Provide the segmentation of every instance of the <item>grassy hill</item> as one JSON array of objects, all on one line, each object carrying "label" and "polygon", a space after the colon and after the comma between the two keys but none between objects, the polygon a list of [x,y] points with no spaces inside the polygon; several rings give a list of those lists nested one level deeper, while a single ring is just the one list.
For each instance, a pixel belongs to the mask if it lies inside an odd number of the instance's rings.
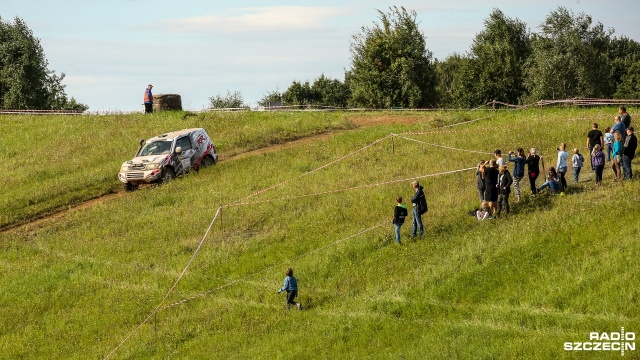
[{"label": "grassy hill", "polygon": [[[640,331],[639,202],[639,181],[613,183],[611,169],[605,171],[604,187],[594,188],[592,173],[585,167],[581,179],[563,196],[539,196],[512,203],[513,213],[506,219],[478,222],[467,213],[477,206],[473,171],[436,175],[472,167],[495,149],[539,148],[548,165],[555,165],[555,149],[560,142],[582,147],[592,122],[608,123],[616,109],[554,109],[511,112],[429,113],[237,113],[189,115],[182,113],[96,117],[1,117],[0,124],[7,135],[0,157],[7,166],[0,179],[3,184],[0,211],[4,227],[120,190],[116,175],[121,163],[135,153],[137,139],[180,128],[204,126],[219,148],[221,163],[165,185],[106,197],[90,205],[68,210],[51,219],[0,231],[0,358],[103,358],[112,352],[112,358],[443,358],[484,359],[617,358],[620,352],[565,352],[562,344],[589,340],[589,332]],[[411,199],[410,178],[420,177],[430,205],[424,238],[409,239],[410,221],[403,226],[404,245],[395,244],[391,219],[396,195]],[[288,266],[294,267],[305,311],[284,311],[284,297],[276,294]],[[329,135],[270,151],[245,152],[322,133]],[[188,269],[172,291],[165,297],[192,258]],[[638,351],[625,353],[625,358],[638,357]]]}]

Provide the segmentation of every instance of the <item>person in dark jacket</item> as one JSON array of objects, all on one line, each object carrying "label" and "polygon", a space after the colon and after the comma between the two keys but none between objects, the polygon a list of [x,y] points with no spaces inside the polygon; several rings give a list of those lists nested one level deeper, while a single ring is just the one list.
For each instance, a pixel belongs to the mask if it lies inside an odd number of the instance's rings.
[{"label": "person in dark jacket", "polygon": [[526,164],[528,165],[528,175],[530,183],[530,187],[532,195],[534,195],[537,193],[536,180],[540,174],[540,163],[542,163],[543,170],[544,172],[544,162],[541,156],[538,156],[535,148],[531,148],[530,152],[526,160]]},{"label": "person in dark jacket", "polygon": [[634,134],[634,128],[629,126],[626,130],[627,135],[625,139],[624,144],[622,148],[622,165],[624,177],[625,180],[629,180],[632,179],[632,167],[631,162],[635,156],[635,154],[637,147],[637,138]]},{"label": "person in dark jacket", "polygon": [[406,206],[402,202],[403,200],[401,196],[396,197],[397,204],[394,209],[394,213],[393,222],[395,233],[396,240],[398,244],[401,244],[401,240],[400,231],[401,227],[404,223],[406,216],[408,216],[408,211]]},{"label": "person in dark jacket", "polygon": [[413,218],[412,237],[416,237],[418,232],[421,237],[424,232],[421,216],[428,211],[428,208],[425,195],[423,189],[420,185],[418,181],[414,181],[410,184],[415,191],[413,198],[412,196],[413,214]]},{"label": "person in dark jacket", "polygon": [[485,161],[481,159],[477,166],[475,176],[476,174],[476,184],[479,196],[480,202],[484,201],[485,199],[485,193],[484,174],[481,170],[484,166],[485,165]]},{"label": "person in dark jacket", "polygon": [[488,203],[491,210],[491,216],[495,216],[497,212],[498,204],[498,199],[499,193],[497,185],[498,179],[498,169],[496,165],[495,160],[491,159],[483,169],[485,184],[485,199]]},{"label": "person in dark jacket", "polygon": [[302,309],[302,305],[299,303],[294,301],[298,294],[298,287],[296,278],[293,275],[293,269],[289,267],[286,271],[286,275],[283,287],[277,291],[278,294],[284,291],[288,292],[287,293],[286,302],[286,308],[290,310],[290,305],[294,305],[300,310]]},{"label": "person in dark jacket", "polygon": [[512,158],[513,152],[509,152],[508,157],[508,162],[514,162],[514,167],[512,175],[513,177],[513,184],[517,201],[519,202],[521,198],[520,182],[524,177],[524,170],[526,162],[526,157],[523,148],[518,148],[516,156]]},{"label": "person in dark jacket", "polygon": [[506,214],[508,215],[510,210],[509,201],[509,196],[511,192],[511,186],[513,182],[513,179],[506,166],[500,166],[498,169],[499,174],[498,177],[498,188],[499,192],[498,205],[498,210],[497,214],[499,217],[503,208],[506,210]]},{"label": "person in dark jacket", "polygon": [[144,95],[144,99],[145,113],[148,114],[153,112],[153,98],[152,91],[153,85],[149,84],[145,91]]}]

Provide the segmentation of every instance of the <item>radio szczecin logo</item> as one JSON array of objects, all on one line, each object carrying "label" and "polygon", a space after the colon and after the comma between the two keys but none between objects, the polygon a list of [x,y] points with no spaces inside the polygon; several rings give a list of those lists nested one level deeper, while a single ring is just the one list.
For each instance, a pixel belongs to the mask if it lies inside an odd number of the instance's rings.
[{"label": "radio szczecin logo", "polygon": [[622,356],[624,356],[625,351],[636,351],[635,344],[636,334],[633,332],[626,332],[623,326],[620,332],[612,332],[608,333],[592,332],[589,333],[589,341],[579,342],[564,342],[564,351],[620,351]]}]

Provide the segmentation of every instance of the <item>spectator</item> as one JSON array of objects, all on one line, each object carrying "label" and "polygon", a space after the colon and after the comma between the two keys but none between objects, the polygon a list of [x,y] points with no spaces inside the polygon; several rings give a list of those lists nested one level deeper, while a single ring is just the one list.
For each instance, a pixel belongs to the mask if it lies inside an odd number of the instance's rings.
[{"label": "spectator", "polygon": [[564,192],[567,187],[567,184],[566,180],[565,175],[568,169],[568,152],[565,151],[566,145],[565,143],[561,143],[557,149],[558,153],[556,168],[558,173],[560,177],[561,187],[559,190],[560,192]]},{"label": "spectator", "polygon": [[528,156],[526,162],[528,166],[528,175],[530,183],[531,194],[534,195],[537,193],[536,180],[540,174],[540,163],[542,163],[542,167],[544,172],[544,162],[542,157],[538,156],[535,148],[531,148]]},{"label": "spectator", "polygon": [[597,144],[592,151],[591,157],[592,167],[595,172],[595,181],[597,186],[600,186],[602,181],[602,177],[604,166],[605,161],[604,154],[601,150],[601,146]]},{"label": "spectator", "polygon": [[509,196],[511,192],[511,186],[513,182],[512,177],[507,169],[506,164],[498,168],[499,175],[498,176],[498,187],[499,191],[498,206],[498,210],[497,214],[499,217],[503,208],[506,210],[506,214],[508,215],[510,210],[509,201]]},{"label": "spectator", "polygon": [[583,166],[584,158],[582,154],[580,154],[580,152],[578,148],[574,148],[573,150],[574,154],[572,157],[572,162],[574,177],[574,183],[578,183],[579,179],[579,175],[582,167]]},{"label": "spectator", "polygon": [[631,162],[635,156],[635,154],[637,147],[637,138],[634,134],[634,128],[629,126],[626,130],[627,134],[622,150],[622,162],[624,177],[625,180],[629,180],[632,179],[632,166]]},{"label": "spectator", "polygon": [[526,163],[526,157],[523,148],[518,148],[516,157],[512,158],[513,151],[509,152],[508,157],[508,162],[514,162],[514,167],[512,175],[513,175],[513,184],[517,201],[519,202],[521,197],[520,185],[520,181],[524,178],[524,167]]},{"label": "spectator", "polygon": [[484,173],[485,185],[485,199],[490,207],[492,216],[495,216],[497,212],[498,202],[497,204],[499,194],[498,187],[498,171],[495,160],[491,159],[483,169]]},{"label": "spectator", "polygon": [[623,139],[619,131],[614,132],[614,143],[612,156],[613,156],[612,164],[612,168],[614,172],[615,176],[615,181],[620,180],[621,176],[622,151],[623,143]]},{"label": "spectator", "polygon": [[288,292],[287,293],[286,302],[286,308],[290,310],[290,305],[294,305],[299,309],[297,310],[302,310],[302,305],[298,302],[294,301],[298,294],[298,287],[296,278],[293,275],[293,269],[289,267],[286,271],[286,275],[283,287],[277,291],[278,294],[284,291]]},{"label": "spectator", "polygon": [[505,160],[501,155],[501,150],[497,149],[494,151],[494,155],[496,159],[496,166],[503,166],[506,164]]},{"label": "spectator", "polygon": [[630,114],[628,114],[625,107],[624,106],[620,106],[622,107],[619,107],[619,115],[620,113],[621,120],[625,126],[625,129],[630,127],[631,125],[631,118]]},{"label": "spectator", "polygon": [[404,223],[406,216],[408,216],[408,211],[406,206],[402,202],[403,200],[401,196],[396,197],[397,204],[394,209],[394,215],[392,223],[393,223],[394,227],[396,240],[398,244],[401,244],[401,240],[400,231],[401,227]]},{"label": "spectator", "polygon": [[491,216],[489,207],[486,201],[482,200],[484,201],[481,201],[480,207],[476,212],[476,217],[478,221],[479,221],[492,218]]},{"label": "spectator", "polygon": [[621,117],[619,116],[617,116],[613,119],[615,119],[615,123],[612,128],[613,133],[617,132],[621,133],[623,140],[626,135],[626,126],[621,121]]},{"label": "spectator", "polygon": [[596,144],[600,144],[603,149],[604,147],[604,143],[602,131],[598,130],[598,125],[597,123],[593,123],[591,131],[589,131],[587,138],[587,147],[589,150],[590,155],[591,151]]},{"label": "spectator", "polygon": [[423,188],[418,181],[413,181],[411,185],[414,190],[415,188],[415,193],[412,198],[413,212],[413,218],[412,237],[416,237],[418,232],[422,238],[424,231],[421,216],[428,211],[428,208],[425,194],[424,193]]},{"label": "spectator", "polygon": [[145,91],[144,96],[145,114],[148,114],[153,112],[153,98],[152,91],[153,85],[149,84]]},{"label": "spectator", "polygon": [[607,158],[607,162],[611,161],[611,155],[613,150],[613,146],[614,136],[613,131],[610,126],[605,129],[604,139],[604,143],[605,147],[601,148],[603,149],[603,152],[606,147]]},{"label": "spectator", "polygon": [[551,193],[556,193],[556,191],[560,189],[561,185],[560,178],[557,172],[554,167],[550,167],[547,176],[546,180],[543,184],[538,190],[538,193],[548,187]]},{"label": "spectator", "polygon": [[477,166],[475,176],[476,174],[476,185],[478,190],[479,198],[481,202],[485,200],[484,196],[485,196],[484,174],[484,172],[480,170],[485,166],[485,162],[484,160],[480,160]]}]

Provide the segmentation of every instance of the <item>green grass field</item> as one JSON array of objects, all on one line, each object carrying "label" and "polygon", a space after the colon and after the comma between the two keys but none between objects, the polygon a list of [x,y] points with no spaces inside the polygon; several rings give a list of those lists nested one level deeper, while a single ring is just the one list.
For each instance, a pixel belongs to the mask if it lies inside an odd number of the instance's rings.
[{"label": "green grass field", "polygon": [[[563,350],[563,343],[588,341],[590,332],[640,332],[639,181],[616,183],[607,168],[603,187],[596,188],[588,167],[564,196],[541,195],[512,204],[512,214],[506,219],[478,222],[467,213],[478,205],[473,171],[427,176],[471,167],[491,155],[459,150],[486,152],[536,147],[553,167],[559,142],[582,149],[592,121],[608,124],[616,109],[551,109],[510,112],[376,113],[303,112],[124,115],[118,116],[1,116],[0,160],[9,165],[1,175],[0,226],[10,226],[69,207],[54,218],[5,229],[0,234],[0,359],[172,358],[347,359],[601,359],[620,358],[620,352],[571,352]],[[123,194],[116,176],[121,163],[135,152],[138,139],[186,127],[204,127],[217,145],[222,162],[159,187],[150,187]],[[419,176],[431,209],[424,219],[427,231],[422,239],[409,239],[410,217],[403,227],[403,246],[395,243],[391,221],[397,194],[411,200],[410,179]],[[294,267],[304,311],[285,311],[283,295],[277,295],[287,267]],[[233,155],[319,134],[328,135],[274,151],[256,152],[232,159]],[[218,217],[180,281],[163,301],[200,244],[216,213]],[[119,191],[88,206],[73,208],[77,203]],[[624,358],[640,358],[638,350],[625,352]],[[403,136],[412,140],[387,135],[427,131]],[[438,127],[479,119],[459,126]],[[640,160],[632,163],[640,173]]]}]

